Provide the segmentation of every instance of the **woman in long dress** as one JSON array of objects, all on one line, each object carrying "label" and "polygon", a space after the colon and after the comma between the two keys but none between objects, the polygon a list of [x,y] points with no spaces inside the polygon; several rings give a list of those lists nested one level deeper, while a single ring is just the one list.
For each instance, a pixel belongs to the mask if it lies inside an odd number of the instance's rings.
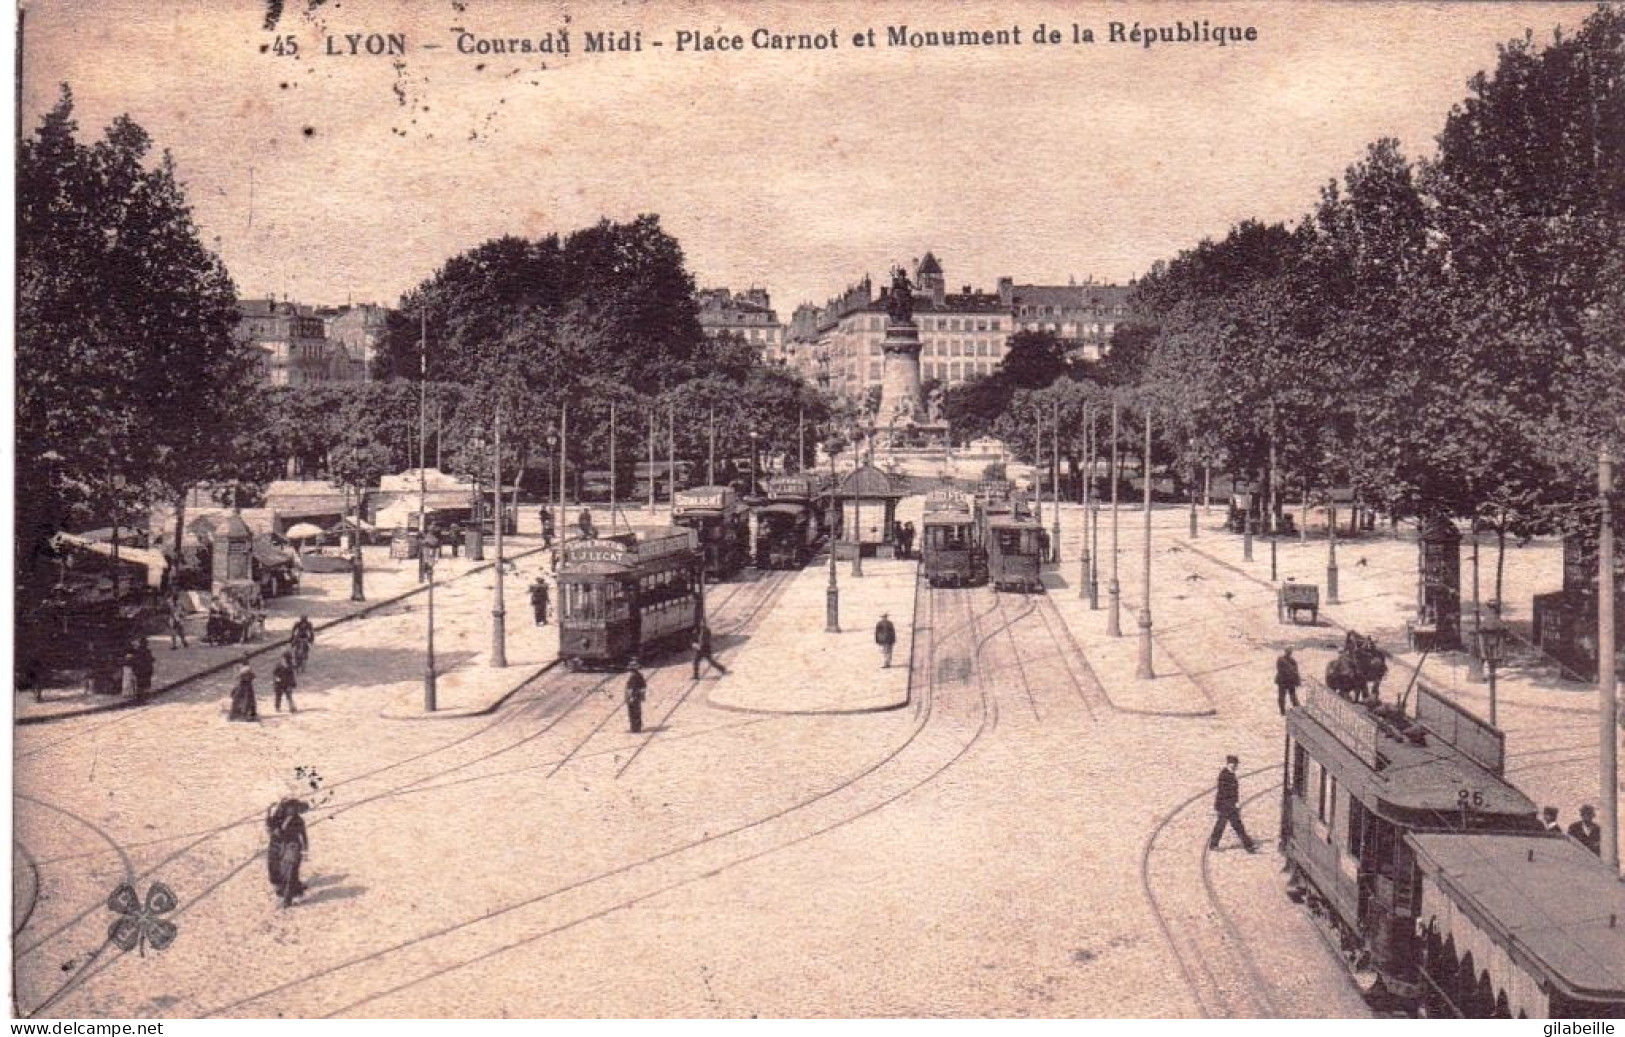
[{"label": "woman in long dress", "polygon": [[257,704],[254,689],[254,674],[251,668],[245,664],[239,669],[231,697],[230,720],[257,721]]},{"label": "woman in long dress", "polygon": [[272,810],[267,820],[269,842],[267,854],[268,876],[284,907],[289,907],[294,899],[306,891],[299,874],[303,856],[308,849],[308,835],[301,815],[309,808],[303,800],[289,798],[281,801]]}]

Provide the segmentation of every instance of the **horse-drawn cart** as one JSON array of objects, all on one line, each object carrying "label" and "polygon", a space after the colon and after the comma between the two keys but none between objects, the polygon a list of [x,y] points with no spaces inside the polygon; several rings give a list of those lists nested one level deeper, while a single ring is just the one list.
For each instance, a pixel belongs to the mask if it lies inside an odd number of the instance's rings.
[{"label": "horse-drawn cart", "polygon": [[1278,621],[1284,622],[1288,617],[1296,625],[1298,621],[1298,613],[1305,610],[1309,613],[1311,625],[1318,625],[1319,592],[1318,585],[1290,583],[1282,584],[1278,591]]}]

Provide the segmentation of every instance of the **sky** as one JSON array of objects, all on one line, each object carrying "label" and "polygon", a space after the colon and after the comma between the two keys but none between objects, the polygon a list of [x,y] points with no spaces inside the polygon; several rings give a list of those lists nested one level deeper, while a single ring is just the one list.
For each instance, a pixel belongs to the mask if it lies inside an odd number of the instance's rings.
[{"label": "sky", "polygon": [[[25,0],[20,121],[28,134],[68,82],[84,136],[126,112],[175,158],[204,241],[220,253],[244,298],[280,294],[308,303],[393,302],[455,254],[503,233],[535,237],[652,211],[679,241],[699,286],[767,287],[781,316],[931,250],[942,260],[950,288],[1089,279],[1120,283],[1241,219],[1294,220],[1378,137],[1396,136],[1411,156],[1424,156],[1473,73],[1494,67],[1498,42],[1580,24],[1591,4],[894,2],[890,3],[588,3],[287,1],[275,30],[266,30],[266,3]],[[1254,43],[1111,43],[1110,28],[1198,26],[1253,27]],[[887,47],[888,26],[913,30],[1021,30],[1019,46]],[[463,54],[477,40],[556,40],[567,28],[571,54]],[[834,35],[834,49],[789,52],[752,46],[754,31]],[[638,52],[584,53],[586,33],[641,32]],[[740,51],[678,51],[679,32],[743,39]],[[404,34],[405,53],[366,55],[369,35]],[[1062,32],[1061,44],[1031,42],[1039,23]],[[1093,30],[1097,42],[1072,44],[1072,25]],[[871,28],[879,47],[853,46]]]}]

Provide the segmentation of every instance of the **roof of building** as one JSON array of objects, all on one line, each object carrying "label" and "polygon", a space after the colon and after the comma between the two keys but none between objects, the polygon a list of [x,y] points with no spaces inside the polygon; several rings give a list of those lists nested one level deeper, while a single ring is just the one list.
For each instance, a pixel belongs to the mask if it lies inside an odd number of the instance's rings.
[{"label": "roof of building", "polygon": [[1011,303],[1016,306],[1027,305],[1047,305],[1073,309],[1120,305],[1126,301],[1132,289],[1128,286],[1097,284],[1076,285],[1015,285],[1011,287]]},{"label": "roof of building", "polygon": [[847,475],[840,483],[835,493],[836,497],[845,499],[856,498],[900,498],[905,495],[894,488],[890,478],[885,473],[871,465],[865,464]]},{"label": "roof of building", "polygon": [[943,269],[939,262],[932,252],[927,251],[920,264],[918,272],[920,275],[935,274],[943,274]]}]

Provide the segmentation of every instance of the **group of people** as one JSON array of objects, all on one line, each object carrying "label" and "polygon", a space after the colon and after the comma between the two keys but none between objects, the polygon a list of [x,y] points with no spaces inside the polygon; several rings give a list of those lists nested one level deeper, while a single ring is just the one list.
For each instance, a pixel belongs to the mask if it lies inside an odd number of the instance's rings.
[{"label": "group of people", "polygon": [[[641,733],[643,726],[642,707],[648,693],[647,681],[641,672],[638,658],[629,659],[629,674],[624,693],[624,699],[628,712],[629,730],[633,733]],[[708,624],[701,622],[696,628],[692,641],[692,663],[691,674],[693,681],[700,678],[702,664],[707,664],[725,676],[729,671],[727,667],[714,657],[712,649],[712,636]]]},{"label": "group of people", "polygon": [[913,522],[902,522],[897,524],[895,531],[896,542],[902,558],[906,559],[912,557],[913,549],[916,538],[915,528]]},{"label": "group of people", "polygon": [[[301,615],[291,631],[289,647],[281,656],[272,672],[274,707],[279,713],[285,699],[290,713],[297,711],[292,695],[298,684],[297,675],[305,669],[315,637],[314,627],[307,615]],[[258,721],[257,698],[254,685],[256,677],[252,666],[245,661],[238,671],[231,695],[228,718],[233,721]]]},{"label": "group of people", "polygon": [[1578,842],[1595,855],[1601,856],[1601,826],[1597,823],[1595,808],[1590,804],[1584,804],[1579,809],[1580,819],[1570,824],[1566,831],[1561,827],[1558,808],[1549,806],[1543,808],[1542,819],[1545,830],[1552,833],[1565,834]]},{"label": "group of people", "polygon": [[309,846],[307,830],[302,816],[309,808],[305,801],[290,797],[283,799],[268,809],[266,819],[269,843],[267,851],[267,863],[269,880],[284,908],[291,906],[294,899],[307,890],[300,878],[301,865]]}]

